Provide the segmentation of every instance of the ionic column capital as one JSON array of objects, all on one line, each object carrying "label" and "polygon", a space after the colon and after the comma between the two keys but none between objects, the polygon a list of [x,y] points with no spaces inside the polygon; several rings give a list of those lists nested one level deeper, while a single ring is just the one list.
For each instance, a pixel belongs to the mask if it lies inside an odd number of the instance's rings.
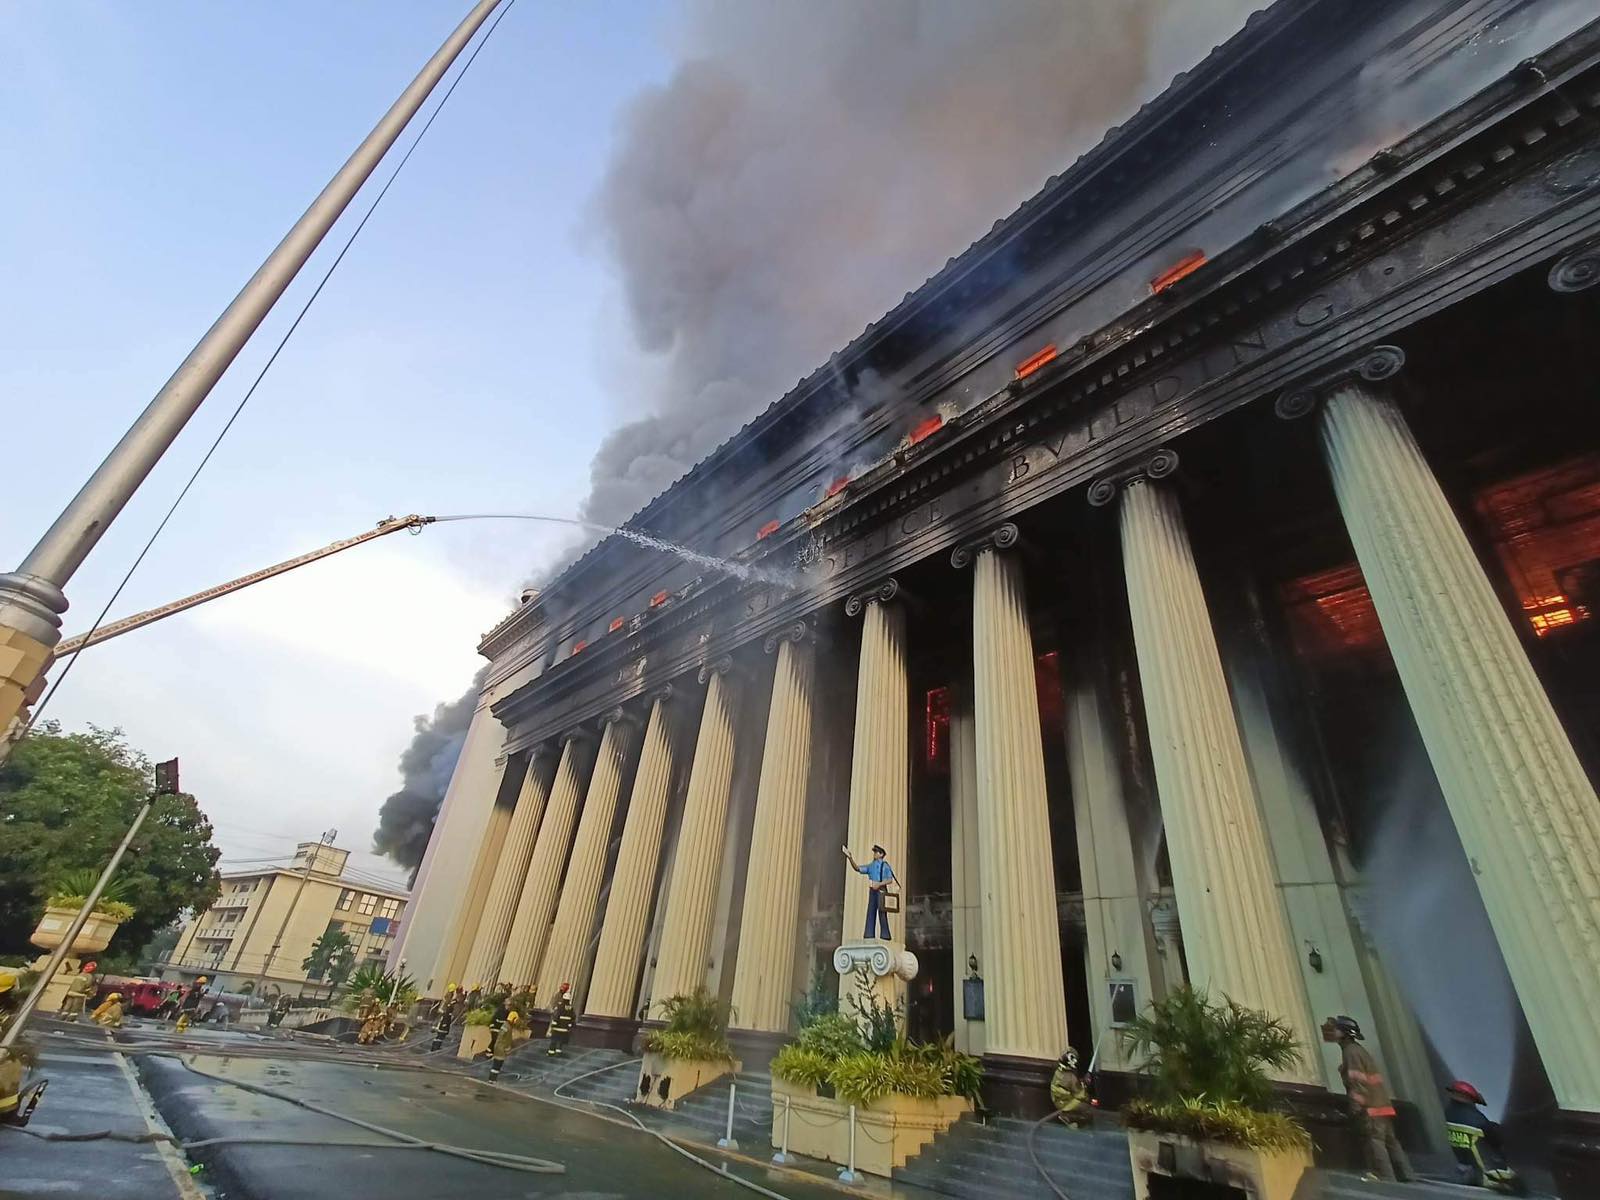
[{"label": "ionic column capital", "polygon": [[726,676],[732,674],[734,665],[731,655],[724,655],[708,661],[702,665],[698,673],[698,682],[703,685],[707,684],[713,676]]},{"label": "ionic column capital", "polygon": [[1151,480],[1163,479],[1175,473],[1179,465],[1178,455],[1171,448],[1163,447],[1150,454],[1118,468],[1094,481],[1087,490],[1086,498],[1092,507],[1102,507],[1108,504],[1125,488]]},{"label": "ionic column capital", "polygon": [[616,725],[622,728],[632,729],[639,724],[638,716],[621,705],[617,705],[603,713],[598,721],[602,728],[609,725]]},{"label": "ionic column capital", "polygon": [[794,644],[798,647],[815,646],[821,638],[815,627],[805,620],[800,620],[781,628],[768,635],[764,640],[763,649],[766,654],[774,654],[780,645],[786,642]]},{"label": "ionic column capital", "polygon": [[1551,267],[1547,276],[1548,287],[1559,293],[1569,294],[1585,290],[1600,283],[1600,240],[1596,240],[1574,250],[1557,260]]},{"label": "ionic column capital", "polygon": [[953,550],[950,559],[953,568],[962,569],[974,563],[980,554],[988,550],[1001,551],[1011,549],[1021,544],[1021,536],[1016,523],[1007,521],[981,535],[958,544]]},{"label": "ionic column capital", "polygon": [[1388,379],[1398,374],[1406,362],[1406,355],[1400,347],[1389,344],[1379,344],[1361,350],[1320,373],[1285,390],[1274,403],[1274,411],[1280,419],[1291,420],[1311,414],[1333,389],[1342,384],[1357,380],[1373,383]]},{"label": "ionic column capital", "polygon": [[529,766],[537,762],[546,761],[559,756],[560,746],[555,742],[547,740],[529,748]]},{"label": "ionic column capital", "polygon": [[659,701],[664,707],[673,700],[676,693],[673,684],[667,683],[649,693],[646,697],[647,710]]},{"label": "ionic column capital", "polygon": [[853,617],[860,615],[870,603],[886,604],[895,600],[903,595],[901,586],[897,578],[891,577],[849,596],[845,604],[846,615]]},{"label": "ionic column capital", "polygon": [[595,740],[595,730],[588,725],[580,723],[559,735],[558,742],[563,749],[570,743],[585,743]]}]

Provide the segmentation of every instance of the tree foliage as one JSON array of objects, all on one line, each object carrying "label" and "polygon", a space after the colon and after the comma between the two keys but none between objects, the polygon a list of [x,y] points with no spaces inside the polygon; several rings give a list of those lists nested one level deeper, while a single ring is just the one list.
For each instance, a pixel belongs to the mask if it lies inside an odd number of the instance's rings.
[{"label": "tree foliage", "polygon": [[356,952],[350,936],[341,930],[327,930],[316,939],[301,966],[312,980],[325,980],[336,987],[345,981],[355,968]]},{"label": "tree foliage", "polygon": [[[65,735],[57,722],[46,722],[18,745],[0,769],[0,953],[36,954],[28,940],[50,893],[73,872],[102,870],[153,786],[150,759],[128,746],[120,730],[91,727],[85,732]],[[124,953],[142,946],[185,910],[209,907],[221,890],[216,865],[221,853],[212,843],[212,828],[191,794],[162,797],[130,847],[114,879],[121,897],[136,911],[119,931],[113,949]]]}]

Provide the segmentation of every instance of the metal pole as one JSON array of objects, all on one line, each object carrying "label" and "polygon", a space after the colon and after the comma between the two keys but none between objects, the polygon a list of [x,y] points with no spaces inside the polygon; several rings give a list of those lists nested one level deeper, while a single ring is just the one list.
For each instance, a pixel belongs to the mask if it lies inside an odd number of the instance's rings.
[{"label": "metal pole", "polygon": [[391,994],[390,1006],[393,1006],[397,998],[399,988],[406,963],[405,958],[399,959]]},{"label": "metal pole", "polygon": [[725,1134],[717,1143],[718,1148],[738,1150],[738,1144],[733,1135],[737,1086],[736,1082],[731,1082],[730,1085]]},{"label": "metal pole", "polygon": [[0,627],[10,627],[48,648],[59,641],[60,615],[68,606],[62,589],[188,421],[465,46],[502,0],[480,0],[414,79],[199,342],[14,573],[0,575]]},{"label": "metal pole", "polygon": [[[259,994],[265,983],[272,962],[281,945],[285,932],[317,860],[317,849],[313,849],[308,855],[306,868],[302,873],[299,883],[273,941],[264,959],[263,965],[252,990],[252,994]],[[324,845],[332,846],[337,830],[323,832],[317,844],[318,849]]]},{"label": "metal pole", "polygon": [[856,1106],[852,1104],[849,1109],[849,1140],[848,1163],[847,1167],[838,1173],[837,1177],[841,1182],[852,1183],[859,1182],[860,1176],[855,1170],[856,1150]]},{"label": "metal pole", "polygon": [[778,1153],[772,1156],[771,1162],[782,1165],[788,1164],[791,1160],[788,1152],[790,1128],[790,1120],[792,1112],[792,1097],[785,1093],[784,1098],[784,1117],[781,1147]]},{"label": "metal pole", "polygon": [[64,938],[52,953],[30,993],[0,1040],[0,1050],[11,1048],[24,1026],[36,1010],[45,990],[63,961],[69,954],[77,937],[113,875],[132,841],[162,793],[152,793],[143,804],[120,844],[71,923]]}]

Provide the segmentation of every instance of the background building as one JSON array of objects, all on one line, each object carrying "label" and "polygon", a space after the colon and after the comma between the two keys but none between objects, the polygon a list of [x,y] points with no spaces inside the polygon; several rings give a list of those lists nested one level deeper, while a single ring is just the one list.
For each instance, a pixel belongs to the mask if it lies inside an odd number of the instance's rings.
[{"label": "background building", "polygon": [[[1039,1109],[1053,1060],[1069,1042],[1094,1054],[1110,1100],[1119,1078],[1117,1022],[1183,980],[1281,1017],[1300,1035],[1305,1061],[1280,1082],[1305,1110],[1344,1121],[1336,1056],[1316,1036],[1322,1017],[1355,1015],[1405,1104],[1406,1137],[1441,1147],[1440,1078],[1469,1077],[1531,1138],[1548,1141],[1564,1196],[1600,1195],[1600,691],[1600,168],[1600,29],[1592,5],[1491,0],[1284,0],[1265,11],[640,512],[629,525],[702,555],[689,560],[608,538],[483,638],[487,680],[417,883],[418,909],[401,950],[433,995],[454,979],[574,986],[579,1041],[626,1045],[647,1009],[702,984],[731,1000],[746,1063],[786,1037],[793,1000],[861,928],[864,892],[837,849],[886,845],[909,901],[892,929],[922,960],[906,998],[910,1030],[983,1053],[991,1107]],[[983,987],[983,1020],[965,1008],[968,975]]]},{"label": "background building", "polygon": [[409,892],[366,876],[358,880],[344,875],[349,852],[322,842],[300,843],[289,864],[222,873],[221,895],[211,907],[188,921],[169,960],[161,968],[161,977],[188,981],[204,973],[221,989],[236,993],[249,986],[263,994],[327,994],[328,981],[309,977],[302,965],[324,932],[345,932],[355,952],[355,966],[383,963],[398,934]]}]

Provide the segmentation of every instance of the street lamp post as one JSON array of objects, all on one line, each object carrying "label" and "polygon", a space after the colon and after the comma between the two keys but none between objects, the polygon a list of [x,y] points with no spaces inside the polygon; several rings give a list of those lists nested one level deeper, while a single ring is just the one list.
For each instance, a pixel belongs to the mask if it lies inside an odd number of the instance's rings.
[{"label": "street lamp post", "polygon": [[479,0],[197,344],[14,573],[0,574],[0,757],[8,733],[35,692],[60,638],[60,615],[69,605],[62,589],[194,413],[465,46],[502,0]]}]

